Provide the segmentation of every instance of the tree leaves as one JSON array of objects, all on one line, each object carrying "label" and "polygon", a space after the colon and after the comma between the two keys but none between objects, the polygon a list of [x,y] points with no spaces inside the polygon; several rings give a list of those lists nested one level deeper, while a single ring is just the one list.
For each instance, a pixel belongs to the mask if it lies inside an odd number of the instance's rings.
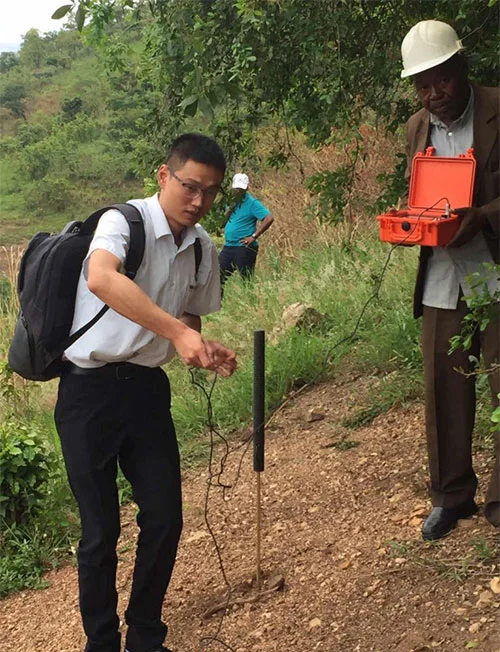
[{"label": "tree leaves", "polygon": [[[341,131],[356,139],[359,125],[374,120],[384,123],[393,134],[414,110],[413,93],[408,83],[400,80],[400,42],[410,26],[429,17],[423,4],[397,0],[368,8],[365,0],[334,2],[330,0],[263,2],[212,0],[208,5],[197,0],[152,0],[148,3],[79,0],[76,16],[78,29],[82,29],[86,19],[106,39],[105,25],[135,7],[140,20],[149,9],[151,15],[142,24],[148,45],[140,74],[152,109],[144,123],[144,133],[154,133],[160,141],[168,141],[184,127],[192,129],[192,119],[199,114],[204,118],[206,130],[217,138],[229,157],[242,161],[257,158],[254,143],[258,127],[275,122],[304,133],[312,147],[328,143],[333,131]],[[472,3],[468,0],[436,0],[433,4],[434,17],[455,25],[461,37],[467,39],[467,50],[478,54],[480,82],[496,82],[497,70],[496,53],[498,2]],[[334,219],[342,219],[342,206],[348,202],[355,170],[339,169],[329,179],[315,182],[327,191],[327,208]],[[394,195],[401,185],[404,163],[400,161],[396,172],[380,180],[388,189],[382,196]],[[361,139],[357,152],[361,162],[363,144]]]},{"label": "tree leaves", "polygon": [[69,4],[61,6],[59,8],[55,10],[51,17],[52,19],[57,20],[62,18],[68,14],[72,9],[73,8],[73,4]]},{"label": "tree leaves", "polygon": [[86,12],[84,6],[80,4],[77,11],[75,15],[76,24],[79,31],[82,31],[85,22]]},{"label": "tree leaves", "polygon": [[180,108],[183,109],[185,115],[193,117],[196,114],[198,106],[198,98],[196,95],[192,95],[185,98],[179,105]]},{"label": "tree leaves", "polygon": [[209,120],[213,120],[215,116],[214,110],[210,101],[206,96],[202,96],[199,100],[199,106],[201,110],[205,117]]}]

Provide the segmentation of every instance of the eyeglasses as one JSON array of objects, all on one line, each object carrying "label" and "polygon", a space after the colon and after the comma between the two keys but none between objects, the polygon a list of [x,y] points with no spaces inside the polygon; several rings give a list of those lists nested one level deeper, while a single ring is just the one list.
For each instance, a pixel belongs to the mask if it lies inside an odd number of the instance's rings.
[{"label": "eyeglasses", "polygon": [[203,198],[207,198],[208,200],[213,201],[216,197],[220,189],[219,187],[212,187],[205,189],[191,182],[187,182],[179,177],[171,168],[168,168],[173,177],[178,181],[184,190],[187,197],[193,199],[201,195]]}]

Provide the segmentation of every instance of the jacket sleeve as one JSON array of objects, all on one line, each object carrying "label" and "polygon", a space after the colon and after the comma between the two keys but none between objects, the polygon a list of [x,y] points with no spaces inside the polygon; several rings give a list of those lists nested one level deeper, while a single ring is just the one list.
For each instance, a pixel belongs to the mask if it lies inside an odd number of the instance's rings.
[{"label": "jacket sleeve", "polygon": [[499,141],[500,137],[497,133],[496,141],[493,145],[490,157],[483,172],[481,192],[477,198],[478,203],[478,207],[487,220],[487,225],[485,229],[485,236],[498,239],[500,235],[500,166]]},{"label": "jacket sleeve", "polygon": [[488,222],[488,229],[494,238],[500,238],[500,197],[496,197],[496,198],[484,205],[480,207],[481,212],[486,218]]},{"label": "jacket sleeve", "polygon": [[489,153],[486,158],[483,150],[481,175],[479,179],[479,185],[475,190],[474,204],[488,221],[483,231],[487,238],[496,239],[500,238],[500,103],[500,92],[498,88],[478,87],[474,86],[476,100],[475,113],[477,120],[474,124],[474,137],[479,140]]}]

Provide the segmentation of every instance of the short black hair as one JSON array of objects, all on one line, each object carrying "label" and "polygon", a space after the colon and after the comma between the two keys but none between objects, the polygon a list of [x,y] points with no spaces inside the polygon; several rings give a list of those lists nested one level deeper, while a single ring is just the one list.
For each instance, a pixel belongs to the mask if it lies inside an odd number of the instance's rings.
[{"label": "short black hair", "polygon": [[189,160],[199,163],[211,166],[219,170],[224,174],[226,170],[226,161],[225,156],[221,148],[215,140],[201,133],[187,133],[181,135],[174,140],[166,157],[166,164],[174,170],[180,169]]}]

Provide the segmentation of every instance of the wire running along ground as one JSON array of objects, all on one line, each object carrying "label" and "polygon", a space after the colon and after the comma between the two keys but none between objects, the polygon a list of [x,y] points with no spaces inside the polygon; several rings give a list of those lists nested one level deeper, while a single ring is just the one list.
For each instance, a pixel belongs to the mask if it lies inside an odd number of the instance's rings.
[{"label": "wire running along ground", "polygon": [[[215,424],[213,416],[212,395],[217,379],[215,372],[209,391],[196,379],[193,370],[189,369],[193,386],[197,387],[204,395],[207,401],[207,424],[210,438],[208,472],[208,477],[206,486],[204,506],[204,521],[213,543],[220,571],[227,590],[224,609],[222,610],[216,630],[213,635],[205,636],[200,639],[200,643],[205,646],[216,644],[231,652],[237,651],[219,637],[227,611],[230,604],[233,590],[226,573],[220,548],[209,518],[209,499],[211,489],[215,487],[223,488],[223,500],[227,500],[226,492],[237,484],[241,474],[242,463],[246,452],[252,440],[252,434],[244,442],[231,450],[227,439],[220,433]],[[234,482],[229,484],[222,481],[228,456],[243,446],[244,450],[239,462]],[[218,465],[218,469],[214,469],[215,438],[218,438],[223,445],[223,454]]]},{"label": "wire running along ground", "polygon": [[[227,589],[225,605],[218,623],[215,634],[203,637],[199,641],[206,646],[217,644],[232,652],[237,652],[234,648],[219,638],[227,611],[230,604],[233,590],[226,573],[220,547],[210,522],[209,515],[209,500],[211,488],[222,488],[223,498],[226,502],[228,489],[234,489],[240,478],[243,461],[253,438],[253,432],[241,443],[231,449],[227,440],[219,431],[215,424],[212,400],[212,395],[217,379],[217,374],[215,373],[208,391],[195,377],[193,369],[189,369],[192,385],[198,388],[205,396],[207,403],[207,424],[210,438],[208,471],[208,475],[204,506],[204,520],[208,531],[212,539],[216,554],[220,571]],[[441,201],[449,202],[448,197],[442,197],[432,205],[423,209],[418,215],[414,226],[400,242],[393,244],[387,255],[373,292],[364,304],[351,332],[339,340],[328,349],[323,362],[314,378],[289,395],[273,413],[263,425],[268,426],[291,398],[295,398],[297,394],[316,383],[330,364],[331,353],[342,344],[354,340],[366,312],[371,303],[379,298],[380,289],[393,253],[396,248],[403,246],[415,231],[423,214],[432,209]],[[229,456],[243,447],[237,467],[233,482],[227,485],[222,479]],[[218,465],[218,469],[214,471],[214,453],[216,438],[222,443],[224,452]]]}]

